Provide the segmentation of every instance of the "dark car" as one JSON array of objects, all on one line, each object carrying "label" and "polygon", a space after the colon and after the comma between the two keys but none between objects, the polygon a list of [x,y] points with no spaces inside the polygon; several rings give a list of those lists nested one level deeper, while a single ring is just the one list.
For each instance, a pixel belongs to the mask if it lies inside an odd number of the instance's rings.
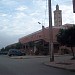
[{"label": "dark car", "polygon": [[9,53],[6,51],[0,51],[0,55],[7,55]]},{"label": "dark car", "polygon": [[21,52],[20,50],[16,49],[10,49],[8,53],[9,56],[19,56],[26,55],[25,52]]}]

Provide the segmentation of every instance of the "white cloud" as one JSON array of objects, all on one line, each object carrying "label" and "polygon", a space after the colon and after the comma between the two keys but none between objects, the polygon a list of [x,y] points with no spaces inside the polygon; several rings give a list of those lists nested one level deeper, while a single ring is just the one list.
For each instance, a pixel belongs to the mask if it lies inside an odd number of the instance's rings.
[{"label": "white cloud", "polygon": [[[6,44],[10,43],[19,39],[19,37],[27,35],[36,31],[37,31],[42,28],[42,25],[37,24],[39,23],[37,22],[41,22],[41,24],[43,23],[45,27],[46,26],[47,28],[48,24],[48,6],[47,8],[46,17],[45,16],[45,12],[46,6],[45,8],[46,4],[46,0],[32,0],[33,2],[33,6],[31,6],[27,4],[27,6],[23,4],[17,5],[20,0],[4,0],[2,1],[6,3],[3,3],[8,6],[13,6],[11,7],[11,10],[9,10],[9,12],[6,12],[9,14],[4,13],[0,13],[0,34],[4,33],[6,35],[4,36],[8,36],[5,38],[2,34],[1,36],[6,40],[8,40],[8,42],[5,41],[3,44],[6,43]],[[73,17],[72,12],[72,5],[64,5],[63,3],[63,5],[59,3],[60,9],[61,10],[63,11],[63,15],[62,13],[63,19],[63,24],[67,23],[71,23],[73,22],[73,18],[71,17]],[[55,9],[55,5],[53,3],[52,7],[54,11]],[[9,41],[8,37],[9,39],[10,37],[11,41]],[[1,40],[3,39],[0,39],[1,43],[2,42]],[[12,7],[16,7],[14,8],[12,8]],[[44,24],[45,21],[46,24]],[[46,20],[44,19],[46,18]],[[10,12],[10,15],[9,13]]]},{"label": "white cloud", "polygon": [[37,11],[32,13],[29,15],[34,16],[39,15],[39,11],[38,13]]},{"label": "white cloud", "polygon": [[19,6],[16,10],[20,11],[24,11],[28,8],[27,7],[23,5],[24,6]]},{"label": "white cloud", "polygon": [[22,12],[19,12],[15,14],[14,18],[19,19],[21,19],[25,17],[26,15],[26,14]]},{"label": "white cloud", "polygon": [[2,0],[0,1],[3,5],[10,6],[14,6],[18,4],[18,2],[14,0]]},{"label": "white cloud", "polygon": [[[26,15],[26,14],[22,12],[17,12],[19,13],[15,13],[12,17],[12,19],[9,18],[9,19],[6,19],[6,18],[2,20],[1,28],[0,32],[3,32],[11,36],[13,36],[11,35],[15,36],[23,34],[27,34],[26,35],[30,33],[31,32],[36,30],[35,27],[37,28],[37,26],[35,26],[37,23],[38,22],[37,19],[33,18],[31,17],[33,16]],[[8,16],[6,17],[8,18]]]},{"label": "white cloud", "polygon": [[4,17],[8,15],[4,13],[0,13],[0,16]]},{"label": "white cloud", "polygon": [[6,14],[2,14],[3,17],[8,15]]},{"label": "white cloud", "polygon": [[62,14],[63,24],[68,23],[73,23],[73,19],[74,21],[73,16],[72,5],[67,6],[69,5],[60,5],[60,9],[62,10]]}]

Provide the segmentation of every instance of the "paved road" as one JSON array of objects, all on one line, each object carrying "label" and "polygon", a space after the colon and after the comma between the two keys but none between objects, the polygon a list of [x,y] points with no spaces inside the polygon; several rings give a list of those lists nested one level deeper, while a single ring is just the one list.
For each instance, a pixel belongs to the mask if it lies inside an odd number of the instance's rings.
[{"label": "paved road", "polygon": [[45,57],[41,58],[37,58],[25,59],[12,59],[7,56],[0,56],[0,75],[75,75],[75,72],[72,72],[65,70],[55,68],[46,66],[42,63],[46,61],[50,58]]}]

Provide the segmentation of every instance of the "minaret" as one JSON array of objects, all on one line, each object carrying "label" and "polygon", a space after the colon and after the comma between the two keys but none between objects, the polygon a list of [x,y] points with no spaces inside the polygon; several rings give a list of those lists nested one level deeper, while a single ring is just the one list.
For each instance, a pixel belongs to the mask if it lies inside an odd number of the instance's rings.
[{"label": "minaret", "polygon": [[58,26],[57,27],[62,25],[62,12],[63,11],[59,10],[59,5],[57,3],[56,8],[56,10],[54,12],[54,26]]}]

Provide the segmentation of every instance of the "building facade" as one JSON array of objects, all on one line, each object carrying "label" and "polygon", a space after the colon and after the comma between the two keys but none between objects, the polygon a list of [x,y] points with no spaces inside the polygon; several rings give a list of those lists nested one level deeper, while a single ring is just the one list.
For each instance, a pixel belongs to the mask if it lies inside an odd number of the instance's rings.
[{"label": "building facade", "polygon": [[[19,39],[19,42],[23,44],[23,49],[27,50],[26,51],[27,53],[27,51],[30,52],[30,50],[34,53],[36,52],[38,48],[37,47],[38,43],[40,46],[41,47],[46,50],[50,50],[48,49],[49,37],[49,33],[48,35],[49,31],[49,30],[48,26],[47,28],[42,27],[42,30],[40,30],[31,34],[26,36]],[[56,34],[58,33],[59,29],[59,27],[53,27],[53,41],[55,48],[54,46],[54,51],[57,52],[58,48],[57,46],[58,44],[56,40]],[[35,45],[31,47],[31,46],[28,45],[33,44],[34,43]],[[36,46],[36,44],[37,44],[37,45]],[[56,49],[57,49],[57,50],[56,51]],[[29,50],[29,51],[28,51],[28,50]]]},{"label": "building facade", "polygon": [[[23,45],[22,49],[26,51],[27,54],[35,54],[33,53],[39,54],[37,53],[42,54],[49,54],[49,27],[46,27],[46,29],[43,25],[42,28],[42,29],[33,33],[23,37],[19,39],[19,42]],[[62,12],[63,11],[59,10],[59,5],[56,5],[56,10],[54,12],[54,26],[52,27],[53,35],[53,41],[54,53],[61,53],[61,50],[66,48],[68,47],[60,47],[58,42],[57,41],[57,37],[56,36],[58,33],[60,29],[66,29],[73,26],[75,24],[68,24],[62,25]]]},{"label": "building facade", "polygon": [[[34,54],[35,52],[38,51],[38,50],[41,51],[41,50],[43,51],[44,50],[44,51],[47,51],[48,52],[47,54],[49,53],[49,48],[48,47],[49,47],[48,45],[49,45],[49,27],[46,28],[43,25],[42,30],[39,30],[40,31],[34,32],[35,33],[30,34],[19,39],[19,42],[24,45],[23,46],[22,49],[24,49],[26,51],[27,54]],[[67,24],[57,27],[56,26],[53,26],[53,45],[54,45],[54,51],[55,53],[61,53],[61,51],[62,49],[68,49],[67,47],[63,46],[62,47],[59,46],[58,42],[57,42],[57,37],[56,36],[58,33],[60,29],[66,29],[73,26],[74,24]],[[39,45],[39,48],[38,48]],[[39,52],[42,53],[42,52]],[[41,48],[39,49],[39,48]],[[42,48],[41,47],[42,47]],[[41,50],[40,49],[41,49]],[[43,49],[43,50],[42,50]]]}]

